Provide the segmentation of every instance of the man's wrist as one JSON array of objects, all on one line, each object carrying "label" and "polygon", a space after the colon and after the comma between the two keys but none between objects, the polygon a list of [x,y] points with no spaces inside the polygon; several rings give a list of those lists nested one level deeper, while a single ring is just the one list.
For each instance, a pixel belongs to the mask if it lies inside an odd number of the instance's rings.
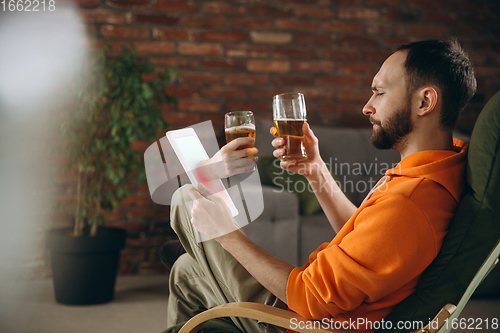
[{"label": "man's wrist", "polygon": [[241,238],[242,237],[247,237],[241,232],[242,231],[238,229],[236,230],[228,233],[221,236],[215,238],[215,239],[223,248],[229,252],[230,252],[231,245],[238,242]]}]

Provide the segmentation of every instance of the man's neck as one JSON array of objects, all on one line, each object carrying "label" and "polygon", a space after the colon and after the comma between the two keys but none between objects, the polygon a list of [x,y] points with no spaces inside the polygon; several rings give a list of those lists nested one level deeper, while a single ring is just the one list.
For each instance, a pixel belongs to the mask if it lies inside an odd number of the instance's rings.
[{"label": "man's neck", "polygon": [[425,134],[412,133],[408,134],[403,140],[393,148],[401,154],[401,160],[413,154],[421,151],[432,150],[453,150],[453,139],[451,131],[436,131],[431,134],[423,133]]}]

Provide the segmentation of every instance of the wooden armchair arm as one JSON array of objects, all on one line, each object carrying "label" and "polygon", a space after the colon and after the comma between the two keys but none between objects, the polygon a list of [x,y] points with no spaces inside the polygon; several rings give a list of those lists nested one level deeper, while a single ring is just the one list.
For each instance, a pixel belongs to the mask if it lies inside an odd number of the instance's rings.
[{"label": "wooden armchair arm", "polygon": [[[292,323],[296,323],[303,322],[303,326],[307,322],[312,322],[312,320],[304,318],[292,312],[282,309],[263,304],[247,302],[237,302],[225,304],[212,308],[201,313],[190,319],[182,328],[178,333],[196,333],[201,326],[208,320],[221,317],[241,317],[253,319],[265,322],[277,326],[293,330],[297,332],[304,332],[323,333],[328,332],[349,333],[360,332],[353,330],[331,330],[318,328],[314,329],[300,329],[295,327]],[[292,318],[297,320],[292,322]]]},{"label": "wooden armchair arm", "polygon": [[[321,322],[316,322],[319,328],[305,328],[306,323],[314,321],[300,316],[295,313],[282,309],[263,304],[247,302],[239,302],[235,303],[230,303],[221,305],[205,311],[190,319],[181,329],[178,333],[196,333],[207,320],[223,317],[242,317],[262,321],[277,326],[293,330],[297,332],[318,333],[332,332],[337,333],[359,333],[359,331],[347,329],[329,329],[321,328]],[[430,328],[430,323],[422,329],[411,332],[414,333],[432,333],[437,332],[445,322],[456,310],[456,306],[452,304],[447,304],[441,309],[432,322],[438,321],[439,324],[437,329]],[[302,321],[302,329],[297,326]]]}]

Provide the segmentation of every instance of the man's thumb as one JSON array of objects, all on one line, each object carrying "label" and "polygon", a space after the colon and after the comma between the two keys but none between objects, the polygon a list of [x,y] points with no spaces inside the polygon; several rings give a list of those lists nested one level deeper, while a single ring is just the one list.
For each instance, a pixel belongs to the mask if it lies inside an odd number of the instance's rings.
[{"label": "man's thumb", "polygon": [[310,127],[308,123],[306,121],[303,126],[303,132],[305,136],[309,139],[316,139],[316,137]]}]

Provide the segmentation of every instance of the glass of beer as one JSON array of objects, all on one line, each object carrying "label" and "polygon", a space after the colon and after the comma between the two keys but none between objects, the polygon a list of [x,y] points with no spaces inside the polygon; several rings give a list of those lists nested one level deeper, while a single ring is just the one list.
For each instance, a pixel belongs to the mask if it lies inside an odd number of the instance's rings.
[{"label": "glass of beer", "polygon": [[285,153],[281,158],[281,160],[295,160],[299,161],[307,158],[305,147],[305,137],[303,133],[302,127],[306,120],[306,109],[304,95],[301,93],[285,93],[274,96],[273,101],[273,113],[274,123],[278,133],[278,136],[283,138],[285,141],[284,149]]},{"label": "glass of beer", "polygon": [[[225,114],[225,132],[226,142],[228,143],[235,139],[239,137],[250,137],[255,138],[255,125],[254,116],[252,111],[234,111]],[[247,145],[241,145],[238,149],[252,148],[255,144],[249,144]]]}]

